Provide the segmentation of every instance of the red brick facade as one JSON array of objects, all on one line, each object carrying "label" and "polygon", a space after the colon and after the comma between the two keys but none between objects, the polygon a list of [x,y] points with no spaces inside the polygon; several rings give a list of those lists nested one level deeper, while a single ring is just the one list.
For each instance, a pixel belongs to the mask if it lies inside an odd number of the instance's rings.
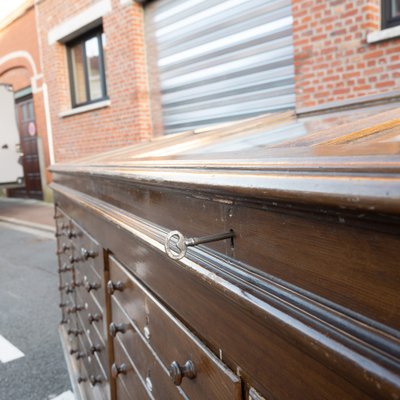
[{"label": "red brick facade", "polygon": [[112,1],[112,10],[103,16],[102,23],[106,39],[105,57],[107,89],[110,105],[106,107],[87,112],[61,117],[60,113],[71,109],[70,90],[65,45],[59,42],[48,45],[48,33],[52,28],[77,15],[93,4],[91,0],[82,0],[74,2],[67,2],[59,0],[47,0],[38,4],[39,14],[39,31],[43,45],[44,74],[49,90],[51,117],[53,130],[56,162],[62,162],[120,147],[151,137],[151,127],[148,84],[146,68],[143,23],[143,8],[135,3],[124,5],[118,0]]},{"label": "red brick facade", "polygon": [[9,21],[3,22],[0,28],[0,83],[8,84],[13,87],[14,92],[24,89],[31,88],[33,100],[37,135],[38,139],[39,153],[42,158],[41,162],[44,167],[41,172],[42,176],[42,184],[45,198],[50,198],[50,191],[46,184],[50,182],[50,174],[46,171],[46,167],[50,165],[50,160],[46,124],[46,117],[44,107],[42,87],[43,82],[41,69],[40,54],[37,38],[35,11],[33,1],[27,1],[12,17]]},{"label": "red brick facade", "polygon": [[[128,0],[81,0],[70,2],[59,0],[39,1],[5,30],[0,38],[2,53],[24,49],[32,55],[40,76],[40,66],[43,65],[43,79],[37,82],[38,88],[45,82],[48,87],[51,126],[53,133],[56,162],[63,162],[131,144],[160,134],[161,128],[160,121],[155,118],[152,126],[148,72],[144,34],[143,6]],[[348,100],[398,92],[400,87],[400,38],[373,43],[367,43],[367,34],[380,28],[380,0],[292,0],[296,109],[299,113],[323,106],[334,106]],[[107,87],[109,102],[101,108],[85,112],[66,115],[72,108],[67,64],[66,47],[59,39],[50,43],[48,34],[55,28],[83,13],[90,7],[100,3],[108,3],[110,9],[102,16],[102,24],[106,39],[105,59]],[[0,65],[0,82],[13,83],[15,90],[29,86],[33,71],[26,59],[21,58]],[[35,95],[35,107],[40,135],[44,137],[46,129],[42,93],[39,89]],[[153,108],[153,114],[161,115],[161,111]],[[50,162],[46,146],[46,166]],[[47,139],[42,141],[47,147]]]},{"label": "red brick facade", "polygon": [[367,33],[378,30],[380,25],[380,0],[334,0],[330,1],[310,0],[292,0],[292,9],[294,28],[295,77],[296,81],[296,108],[298,112],[306,108],[367,96],[393,92],[400,89],[400,38],[388,40],[372,44],[367,42]]}]

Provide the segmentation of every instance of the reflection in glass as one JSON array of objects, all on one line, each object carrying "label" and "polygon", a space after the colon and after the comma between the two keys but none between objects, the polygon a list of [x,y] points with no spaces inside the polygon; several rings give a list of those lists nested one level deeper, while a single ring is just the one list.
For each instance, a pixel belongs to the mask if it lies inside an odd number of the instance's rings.
[{"label": "reflection in glass", "polygon": [[71,48],[71,57],[72,69],[74,88],[75,99],[75,103],[79,104],[88,101],[86,94],[85,83],[85,76],[83,54],[83,49],[81,43]]},{"label": "reflection in glass", "polygon": [[88,81],[90,96],[90,100],[94,100],[98,99],[102,97],[101,76],[100,65],[99,48],[99,44],[98,37],[93,37],[85,42],[86,57],[88,73]]},{"label": "reflection in glass", "polygon": [[391,17],[394,18],[399,17],[400,15],[400,0],[392,0],[391,3]]}]

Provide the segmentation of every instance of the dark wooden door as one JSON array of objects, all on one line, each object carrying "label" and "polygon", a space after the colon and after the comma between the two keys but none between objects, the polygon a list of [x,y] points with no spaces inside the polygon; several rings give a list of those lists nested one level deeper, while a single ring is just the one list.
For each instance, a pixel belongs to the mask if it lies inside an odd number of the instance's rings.
[{"label": "dark wooden door", "polygon": [[39,199],[43,199],[43,195],[41,181],[40,167],[38,151],[36,126],[33,103],[33,98],[30,96],[17,101],[16,106],[16,110],[18,126],[20,136],[21,150],[23,154],[22,160],[24,173],[25,187],[9,190],[9,195],[12,197],[23,197]]}]

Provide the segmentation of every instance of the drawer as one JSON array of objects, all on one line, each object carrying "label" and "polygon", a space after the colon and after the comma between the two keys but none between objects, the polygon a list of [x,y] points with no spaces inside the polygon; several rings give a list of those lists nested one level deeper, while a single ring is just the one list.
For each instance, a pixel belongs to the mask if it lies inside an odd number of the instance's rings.
[{"label": "drawer", "polygon": [[121,308],[116,299],[112,299],[112,320],[117,324],[122,324],[127,328],[124,333],[120,332],[115,335],[114,344],[118,339],[118,342],[124,350],[126,356],[139,375],[141,381],[145,383],[147,389],[155,399],[163,399],[167,400],[182,399],[182,390],[174,385],[169,377],[166,369],[157,359],[155,354],[144,340],[141,335],[133,325]]},{"label": "drawer", "polygon": [[72,305],[76,304],[76,301],[75,294],[73,293],[66,294],[65,291],[60,291],[60,301],[59,305],[61,312],[62,318],[60,319],[66,323],[66,324],[70,324],[72,317],[71,315],[67,313],[67,309],[74,306]]},{"label": "drawer", "polygon": [[79,314],[78,319],[78,323],[79,327],[84,333],[86,337],[89,342],[89,346],[88,349],[92,356],[97,358],[98,361],[102,367],[104,372],[108,377],[108,359],[107,348],[104,341],[100,337],[97,331],[96,331],[91,327],[89,328],[84,326],[81,316]]},{"label": "drawer", "polygon": [[[71,239],[72,246],[73,244],[74,255],[79,258],[80,263],[88,263],[94,266],[97,271],[98,268],[102,268],[103,262],[102,258],[101,247],[96,240],[89,235],[84,229],[80,227],[77,223],[73,222],[72,232],[73,236]],[[99,275],[101,275],[101,271],[99,271]]]},{"label": "drawer", "polygon": [[[119,372],[116,374],[114,371],[113,379],[115,379],[117,395],[118,400],[143,400],[151,398],[145,387],[145,383],[138,374],[128,357],[122,346],[119,338],[118,337],[114,339],[114,363],[112,369]],[[126,366],[126,371],[119,371],[122,366]]]},{"label": "drawer", "polygon": [[79,345],[81,350],[78,358],[77,359],[81,360],[90,376],[93,375],[97,377],[101,376],[102,382],[107,381],[107,371],[103,367],[100,362],[96,354],[93,355],[91,352],[91,347],[92,345],[87,335],[84,334],[79,336]]},{"label": "drawer", "polygon": [[79,340],[77,336],[70,334],[68,334],[70,330],[74,330],[74,332],[77,328],[76,322],[68,324],[63,324],[64,335],[63,333],[62,338],[64,342],[65,347],[68,354],[68,357],[75,360],[75,354],[79,351],[80,347]]},{"label": "drawer", "polygon": [[[93,341],[98,341],[99,338],[104,344],[107,339],[107,328],[105,319],[105,315],[102,309],[99,308],[98,304],[94,302],[90,295],[81,290],[77,292],[77,302],[84,307],[79,313],[79,316],[83,325],[85,330],[91,332],[90,336]],[[90,323],[90,318],[94,318],[99,320],[92,320],[92,323]]]},{"label": "drawer", "polygon": [[231,371],[212,353],[207,349],[201,341],[197,338],[178,320],[136,279],[123,267],[114,258],[110,257],[110,275],[111,281],[115,286],[119,280],[123,286],[122,290],[114,290],[112,296],[118,303],[137,327],[149,345],[155,352],[166,368],[177,365],[182,366],[189,361],[193,362],[196,374],[194,379],[184,378],[180,386],[189,398],[194,399],[241,399],[241,380]]},{"label": "drawer", "polygon": [[110,400],[111,397],[110,392],[110,386],[108,382],[105,382],[101,384],[97,383],[96,382],[94,386],[91,382],[90,377],[91,374],[87,371],[85,366],[83,363],[79,363],[80,365],[80,376],[85,379],[79,384],[79,388],[83,396],[81,397],[85,400]]},{"label": "drawer", "polygon": [[103,275],[100,277],[92,265],[88,263],[77,263],[75,266],[75,278],[77,282],[81,283],[82,289],[91,294],[102,309],[105,305],[105,296]]}]

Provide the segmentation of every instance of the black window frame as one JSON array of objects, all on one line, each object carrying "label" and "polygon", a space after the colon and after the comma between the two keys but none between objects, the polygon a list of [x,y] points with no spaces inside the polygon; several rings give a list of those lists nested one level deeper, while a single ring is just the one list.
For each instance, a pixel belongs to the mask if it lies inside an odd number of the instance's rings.
[{"label": "black window frame", "polygon": [[[81,35],[66,43],[67,52],[68,68],[72,108],[75,108],[103,101],[108,99],[106,80],[104,57],[103,40],[102,41],[103,31],[102,27],[97,27]],[[90,96],[89,76],[86,53],[84,42],[93,38],[97,38],[99,49],[99,67],[101,83],[102,97],[91,100]],[[76,100],[75,86],[73,70],[72,48],[82,43],[82,50],[85,86],[85,90],[87,101],[78,103]]]},{"label": "black window frame", "polygon": [[392,16],[393,12],[392,7],[391,0],[382,0],[381,3],[381,27],[382,29],[386,29],[394,27],[400,25],[400,16],[393,18]]}]

